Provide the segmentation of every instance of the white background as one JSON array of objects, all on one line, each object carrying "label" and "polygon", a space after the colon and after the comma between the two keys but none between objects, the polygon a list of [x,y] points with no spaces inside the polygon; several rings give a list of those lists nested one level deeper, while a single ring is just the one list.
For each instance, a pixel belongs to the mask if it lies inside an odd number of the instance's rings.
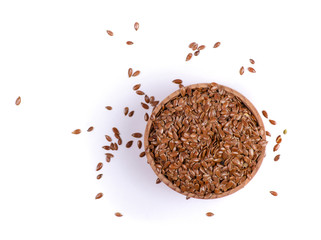
[{"label": "white background", "polygon": [[[112,1],[0,1],[0,233],[0,239],[205,239],[320,239],[320,155],[320,70],[321,42],[320,29],[321,15],[316,1]],[[274,127],[265,120],[266,127],[272,134],[265,159],[257,175],[245,188],[230,196],[215,200],[189,200],[162,184],[155,185],[156,177],[144,159],[138,157],[139,151],[136,146],[130,149],[122,147],[108,165],[104,159],[105,134],[110,134],[113,126],[118,127],[125,142],[131,139],[130,133],[144,131],[143,111],[140,105],[142,98],[132,92],[132,85],[142,83],[142,90],[160,100],[178,88],[170,82],[176,78],[182,78],[185,84],[215,81],[238,90],[252,101],[259,111],[265,110],[279,123]],[[189,43],[194,41],[206,45],[206,49],[189,62],[185,62]],[[279,162],[274,162],[273,141],[286,127],[289,133],[284,137],[279,151],[281,158]],[[257,73],[240,76],[238,72],[241,66],[249,67],[249,57],[254,59]],[[104,163],[102,180],[96,180],[96,166],[99,161]],[[142,71],[140,76],[128,79],[127,72],[128,67]],[[136,111],[133,118],[123,117],[124,106]],[[104,192],[104,197],[98,201],[94,199],[97,192]],[[19,95],[23,99],[20,106],[15,106],[15,100]],[[83,129],[80,135],[70,134],[76,128]],[[279,192],[279,197],[270,196],[270,189]],[[211,218],[204,216],[209,210],[216,214]],[[96,127],[92,133],[85,132],[90,125]],[[133,27],[137,20],[141,28],[136,32]],[[107,28],[114,32],[113,38],[106,34]],[[118,219],[113,215],[120,211],[124,216]],[[212,48],[216,41],[223,43],[216,49]],[[106,111],[105,105],[112,105],[113,111]],[[125,44],[129,39],[135,43],[131,47]]]}]

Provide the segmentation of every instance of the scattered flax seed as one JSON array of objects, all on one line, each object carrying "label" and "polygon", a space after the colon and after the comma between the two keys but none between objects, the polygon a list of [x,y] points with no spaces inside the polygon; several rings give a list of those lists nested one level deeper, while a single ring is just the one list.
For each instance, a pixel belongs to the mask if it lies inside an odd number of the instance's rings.
[{"label": "scattered flax seed", "polygon": [[149,116],[148,113],[145,113],[144,118],[145,121],[148,121],[149,120]]},{"label": "scattered flax seed", "polygon": [[220,42],[216,42],[213,47],[214,48],[218,48],[219,47],[221,43]]},{"label": "scattered flax seed", "polygon": [[143,91],[139,90],[138,91],[137,89],[136,94],[141,95],[145,95],[145,93]]},{"label": "scattered flax seed", "polygon": [[102,178],[103,174],[99,174],[98,176],[97,174],[97,178],[98,180]]},{"label": "scattered flax seed", "polygon": [[107,34],[111,36],[113,36],[114,35],[112,31],[108,30],[106,30]]},{"label": "scattered flax seed", "polygon": [[99,199],[103,197],[103,193],[98,193],[95,198],[95,199]]},{"label": "scattered flax seed", "polygon": [[278,196],[278,193],[274,191],[270,191],[271,195],[276,196]]},{"label": "scattered flax seed", "polygon": [[194,56],[198,56],[200,53],[199,49],[198,51],[196,51],[194,52]]},{"label": "scattered flax seed", "polygon": [[158,177],[156,180],[156,184],[162,183],[161,182],[161,181]]},{"label": "scattered flax seed", "polygon": [[249,59],[249,60],[251,64],[255,64],[255,61],[253,59]]},{"label": "scattered flax seed", "polygon": [[271,137],[271,133],[268,131],[266,131],[266,135],[270,137]]},{"label": "scattered flax seed", "polygon": [[106,157],[106,161],[108,164],[111,160],[111,157],[110,159],[107,155]]},{"label": "scattered flax seed", "polygon": [[210,217],[214,216],[214,213],[210,212],[208,212],[207,211],[206,216]]},{"label": "scattered flax seed", "polygon": [[240,75],[243,75],[244,73],[244,67],[243,66],[241,67],[239,73],[240,71]]},{"label": "scattered flax seed", "polygon": [[133,72],[132,68],[129,68],[128,71],[128,77],[130,78],[131,77]]},{"label": "scattered flax seed", "polygon": [[278,161],[280,158],[280,154],[279,154],[275,156],[274,161]]},{"label": "scattered flax seed", "polygon": [[190,43],[188,47],[190,48],[194,48],[193,47],[196,43],[197,42],[194,42]]},{"label": "scattered flax seed", "polygon": [[141,84],[137,84],[133,86],[133,90],[136,91],[140,88]]},{"label": "scattered flax seed", "polygon": [[137,22],[135,22],[134,27],[135,30],[137,31],[139,28],[139,23]]},{"label": "scattered flax seed", "polygon": [[141,138],[143,135],[140,133],[133,133],[132,136],[136,138]]},{"label": "scattered flax seed", "polygon": [[142,107],[145,109],[149,109],[149,106],[145,103],[141,102]]},{"label": "scattered flax seed", "polygon": [[128,45],[132,45],[135,44],[131,41],[127,41],[126,44]]},{"label": "scattered flax seed", "polygon": [[146,103],[150,103],[150,97],[149,99],[148,95],[145,95],[144,99]]},{"label": "scattered flax seed", "polygon": [[122,145],[122,139],[120,139],[122,138],[118,139],[118,143],[117,141],[118,145]]},{"label": "scattered flax seed", "polygon": [[142,141],[140,140],[138,140],[137,145],[140,150],[142,146]]},{"label": "scattered flax seed", "polygon": [[104,107],[108,110],[112,110],[112,108],[113,107],[109,106]]},{"label": "scattered flax seed", "polygon": [[112,138],[108,135],[105,135],[106,140],[110,142],[112,142]]},{"label": "scattered flax seed", "polygon": [[128,116],[131,117],[134,115],[134,111],[130,111],[132,112],[129,112]]},{"label": "scattered flax seed", "polygon": [[113,158],[115,156],[111,153],[105,153],[106,156],[110,158]]},{"label": "scattered flax seed", "polygon": [[116,143],[114,143],[114,147],[117,152],[118,149],[118,144]]},{"label": "scattered flax seed", "polygon": [[140,158],[141,156],[141,158],[145,156],[145,150],[143,153],[142,151],[139,155]]},{"label": "scattered flax seed", "polygon": [[280,144],[276,144],[273,149],[273,152],[277,151],[280,147]]},{"label": "scattered flax seed", "polygon": [[198,49],[198,44],[197,43],[193,45],[192,50],[194,51]]},{"label": "scattered flax seed", "polygon": [[138,70],[134,72],[132,76],[135,77],[139,75],[140,73],[140,71]]},{"label": "scattered flax seed", "polygon": [[79,129],[77,129],[73,131],[72,134],[80,134],[81,132],[81,130]]},{"label": "scattered flax seed", "polygon": [[251,67],[248,67],[248,71],[252,73],[256,73],[255,69]]},{"label": "scattered flax seed", "polygon": [[113,131],[115,135],[120,135],[119,130],[115,127],[113,127],[112,130]]},{"label": "scattered flax seed", "polygon": [[126,116],[128,114],[129,110],[128,106],[127,108],[126,106],[124,109],[124,115]]},{"label": "scattered flax seed", "polygon": [[21,101],[21,97],[20,96],[16,99],[15,103],[17,106],[20,105]]},{"label": "scattered flax seed", "polygon": [[276,125],[276,121],[275,120],[271,120],[271,118],[269,121],[272,125]]},{"label": "scattered flax seed", "polygon": [[173,83],[177,84],[181,84],[182,82],[182,80],[180,79],[176,79],[172,81]]},{"label": "scattered flax seed", "polygon": [[110,150],[111,149],[110,146],[102,146],[102,148],[106,150]]},{"label": "scattered flax seed", "polygon": [[115,214],[116,217],[122,217],[123,215],[121,213],[117,212]]},{"label": "scattered flax seed", "polygon": [[198,47],[198,50],[202,50],[205,49],[205,45],[202,45]]},{"label": "scattered flax seed", "polygon": [[286,128],[283,132],[284,136],[285,135],[287,134],[287,130]]},{"label": "scattered flax seed", "polygon": [[276,143],[278,143],[278,144],[282,142],[282,138],[280,134],[276,139]]},{"label": "scattered flax seed", "polygon": [[92,126],[88,128],[87,131],[88,132],[89,132],[93,131],[94,127]]},{"label": "scattered flax seed", "polygon": [[103,165],[103,163],[101,162],[99,162],[96,167],[96,171],[98,171],[102,169]]},{"label": "scattered flax seed", "polygon": [[263,109],[262,113],[264,117],[268,119],[268,113],[264,110]]},{"label": "scattered flax seed", "polygon": [[130,148],[132,146],[133,142],[132,140],[128,141],[126,144],[126,148]]},{"label": "scattered flax seed", "polygon": [[192,58],[193,54],[191,53],[189,53],[186,58],[186,61],[188,61]]}]

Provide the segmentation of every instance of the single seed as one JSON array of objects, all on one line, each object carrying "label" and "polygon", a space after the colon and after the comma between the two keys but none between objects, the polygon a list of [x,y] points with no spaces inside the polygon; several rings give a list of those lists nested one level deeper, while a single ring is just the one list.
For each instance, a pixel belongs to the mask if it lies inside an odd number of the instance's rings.
[{"label": "single seed", "polygon": [[161,182],[161,181],[158,177],[156,180],[156,184],[162,183]]},{"label": "single seed", "polygon": [[277,151],[280,147],[280,144],[276,144],[273,149],[273,152]]},{"label": "single seed", "polygon": [[249,59],[249,60],[251,64],[255,64],[255,61],[253,59]]},{"label": "single seed", "polygon": [[196,43],[197,42],[194,42],[190,43],[188,47],[190,48],[194,48],[193,47]]},{"label": "single seed", "polygon": [[142,146],[142,141],[140,140],[138,140],[137,145],[140,150]]},{"label": "single seed", "polygon": [[118,144],[116,143],[114,143],[114,146],[115,150],[118,150]]},{"label": "single seed", "polygon": [[137,22],[135,22],[134,27],[135,30],[137,31],[139,28],[139,23]]},{"label": "single seed", "polygon": [[20,96],[16,99],[15,103],[17,106],[20,105],[21,101],[21,97]]},{"label": "single seed", "polygon": [[81,130],[79,129],[77,129],[73,131],[72,134],[80,134],[81,132]]},{"label": "single seed", "polygon": [[113,107],[109,106],[104,107],[108,110],[112,110],[112,108]]},{"label": "single seed", "polygon": [[128,77],[130,78],[131,77],[133,72],[132,68],[129,68],[128,71]]},{"label": "single seed", "polygon": [[136,138],[141,138],[143,135],[140,133],[133,133],[132,136]]},{"label": "single seed", "polygon": [[134,72],[132,76],[135,77],[139,75],[140,73],[140,71],[138,70]]},{"label": "single seed", "polygon": [[110,142],[112,142],[112,138],[108,135],[105,135],[106,140]]},{"label": "single seed", "polygon": [[137,84],[133,86],[133,90],[136,91],[140,88],[141,84]]},{"label": "single seed", "polygon": [[255,69],[251,67],[248,67],[248,71],[252,73],[256,73]]},{"label": "single seed", "polygon": [[115,157],[114,156],[112,153],[105,153],[105,155],[111,158]]},{"label": "single seed", "polygon": [[270,191],[271,195],[276,196],[278,196],[278,193],[274,191]]},{"label": "single seed", "polygon": [[127,108],[126,106],[124,109],[124,115],[126,116],[128,114],[129,110],[128,106]]},{"label": "single seed", "polygon": [[271,137],[271,133],[268,131],[266,131],[266,135],[270,137]]},{"label": "single seed", "polygon": [[139,90],[138,91],[137,89],[136,94],[141,95],[145,95],[145,93],[143,91]]},{"label": "single seed", "polygon": [[186,58],[186,61],[188,61],[192,58],[193,54],[191,53],[189,53]]},{"label": "single seed", "polygon": [[132,112],[129,112],[128,116],[131,117],[134,115],[134,111],[130,111]]},{"label": "single seed", "polygon": [[132,140],[128,141],[126,144],[126,148],[130,148],[132,146],[133,142]]},{"label": "single seed", "polygon": [[124,216],[120,213],[118,212],[117,212],[116,211],[115,216],[120,217]]},{"label": "single seed", "polygon": [[268,113],[264,110],[263,109],[262,113],[264,117],[268,119]]},{"label": "single seed", "polygon": [[110,146],[102,146],[102,148],[106,150],[110,150],[111,149]]},{"label": "single seed", "polygon": [[103,165],[103,163],[101,162],[99,162],[96,167],[96,171],[98,171],[102,169]]},{"label": "single seed", "polygon": [[145,95],[144,99],[146,103],[150,103],[150,97],[149,99],[148,95]]},{"label": "single seed", "polygon": [[88,128],[87,131],[88,132],[89,132],[93,131],[94,127],[92,126]]},{"label": "single seed", "polygon": [[214,48],[215,48],[219,47],[221,43],[220,42],[216,42],[213,47]]},{"label": "single seed", "polygon": [[122,139],[120,139],[122,138],[118,139],[118,145],[122,145]]},{"label": "single seed", "polygon": [[141,102],[142,107],[145,109],[149,109],[149,106],[145,103]]},{"label": "single seed", "polygon": [[244,67],[243,66],[241,67],[239,73],[240,71],[240,75],[243,75],[244,73]]},{"label": "single seed", "polygon": [[132,45],[134,43],[131,41],[127,41],[126,44],[128,45]]},{"label": "single seed", "polygon": [[196,51],[194,52],[194,56],[198,56],[200,53],[199,49],[198,51]]},{"label": "single seed", "polygon": [[198,44],[197,43],[193,45],[192,50],[194,51],[198,48]]},{"label": "single seed", "polygon": [[278,161],[280,158],[280,154],[279,154],[275,156],[274,161]]},{"label": "single seed", "polygon": [[210,217],[214,216],[214,213],[210,212],[208,212],[207,211],[206,216]]},{"label": "single seed", "polygon": [[98,180],[102,178],[103,174],[99,174],[98,176],[97,174],[97,178]]},{"label": "single seed", "polygon": [[110,162],[111,160],[111,158],[107,156],[106,157],[106,162]]},{"label": "single seed", "polygon": [[139,155],[139,157],[144,157],[145,156],[145,152],[141,152]]},{"label": "single seed", "polygon": [[180,79],[176,79],[172,81],[173,83],[177,84],[181,84],[182,82],[182,80]]},{"label": "single seed", "polygon": [[202,45],[198,47],[198,50],[202,50],[205,49],[205,45]]},{"label": "single seed", "polygon": [[113,36],[114,35],[112,31],[108,30],[106,30],[107,34],[111,36]]},{"label": "single seed", "polygon": [[148,121],[149,120],[149,116],[148,113],[145,113],[144,118],[145,121]]},{"label": "single seed", "polygon": [[98,193],[95,198],[96,199],[101,199],[99,198],[103,197],[103,193]]},{"label": "single seed", "polygon": [[287,130],[286,128],[283,132],[284,136],[285,135],[287,134]]},{"label": "single seed", "polygon": [[278,144],[282,142],[282,139],[280,134],[276,139],[276,143],[278,143]]},{"label": "single seed", "polygon": [[120,135],[119,130],[115,127],[113,127],[112,130],[114,133],[114,134],[119,135]]},{"label": "single seed", "polygon": [[269,121],[272,125],[276,125],[276,121],[275,120],[271,120],[271,118]]}]

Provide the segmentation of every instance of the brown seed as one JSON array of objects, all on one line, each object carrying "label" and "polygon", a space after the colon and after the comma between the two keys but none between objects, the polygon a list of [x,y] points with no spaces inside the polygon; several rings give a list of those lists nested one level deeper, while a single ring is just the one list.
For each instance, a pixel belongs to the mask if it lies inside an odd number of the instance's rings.
[{"label": "brown seed", "polygon": [[112,130],[114,133],[114,134],[119,135],[120,135],[119,130],[115,127],[113,127]]},{"label": "brown seed", "polygon": [[111,149],[110,146],[102,146],[102,148],[106,150],[110,150]]},{"label": "brown seed", "polygon": [[133,86],[133,90],[135,91],[139,89],[141,85],[142,84],[137,84]]},{"label": "brown seed", "polygon": [[138,70],[134,72],[132,76],[135,77],[139,75],[140,73],[140,71]]},{"label": "brown seed", "polygon": [[182,80],[180,79],[176,79],[172,81],[173,83],[177,84],[181,84],[182,82]]},{"label": "brown seed", "polygon": [[143,135],[140,133],[133,133],[132,136],[136,138],[141,138]]},{"label": "brown seed", "polygon": [[20,96],[16,99],[15,103],[17,106],[20,105],[21,101],[21,97]]},{"label": "brown seed", "polygon": [[118,145],[122,145],[122,139],[120,139],[122,138],[118,139]]},{"label": "brown seed", "polygon": [[139,28],[139,23],[137,22],[135,22],[134,27],[135,30],[137,31]]},{"label": "brown seed", "polygon": [[252,73],[256,73],[255,69],[251,67],[248,67],[248,71]]},{"label": "brown seed", "polygon": [[273,149],[273,152],[277,151],[279,149],[280,145],[281,144],[276,144]]},{"label": "brown seed", "polygon": [[221,43],[220,42],[216,42],[213,47],[214,48],[215,48],[219,47]]},{"label": "brown seed", "polygon": [[145,121],[148,121],[149,120],[149,116],[148,113],[145,113],[144,118]]},{"label": "brown seed", "polygon": [[189,53],[186,58],[186,61],[188,61],[192,58],[193,54],[191,53]]},{"label": "brown seed", "polygon": [[276,139],[276,143],[278,143],[278,144],[282,142],[282,138],[280,134]]},{"label": "brown seed", "polygon": [[158,177],[156,180],[156,184],[162,183],[161,182],[161,181]]},{"label": "brown seed", "polygon": [[112,110],[112,108],[113,107],[109,106],[104,107],[108,110]]},{"label": "brown seed", "polygon": [[193,47],[196,43],[197,42],[194,42],[190,43],[188,47],[190,48],[194,48]]},{"label": "brown seed", "polygon": [[132,68],[129,68],[128,71],[128,77],[130,78],[131,77],[133,72]]},{"label": "brown seed", "polygon": [[142,141],[140,140],[138,140],[137,145],[140,150],[142,146]]},{"label": "brown seed", "polygon": [[271,133],[268,131],[266,131],[266,135],[270,137],[271,137]]},{"label": "brown seed", "polygon": [[194,52],[194,56],[198,56],[200,53],[199,49],[198,51],[196,51]]},{"label": "brown seed", "polygon": [[198,48],[198,44],[197,43],[193,45],[192,50],[194,51]]},{"label": "brown seed", "polygon": [[126,106],[124,109],[124,115],[126,116],[128,114],[129,110],[128,106],[127,108]]},{"label": "brown seed", "polygon": [[131,41],[127,41],[126,44],[128,45],[130,45],[135,44]]},{"label": "brown seed", "polygon": [[270,191],[271,195],[276,196],[278,196],[278,193],[274,191]]},{"label": "brown seed", "polygon": [[108,30],[106,30],[107,34],[111,36],[113,36],[114,35],[112,31]]},{"label": "brown seed", "polygon": [[115,150],[118,150],[118,144],[116,143],[114,143],[114,146]]},{"label": "brown seed", "polygon": [[283,132],[284,136],[285,135],[287,134],[287,130],[286,128]]},{"label": "brown seed", "polygon": [[276,125],[276,121],[275,120],[271,120],[271,118],[269,121],[272,125]]},{"label": "brown seed", "polygon": [[280,154],[279,154],[275,156],[274,161],[278,161],[280,158]]},{"label": "brown seed", "polygon": [[241,67],[239,73],[240,71],[240,75],[243,75],[244,73],[244,67],[243,66]]},{"label": "brown seed", "polygon": [[112,138],[108,135],[105,135],[106,140],[110,142],[112,142]]},{"label": "brown seed", "polygon": [[134,111],[130,111],[132,112],[129,112],[128,116],[131,117],[134,115]]},{"label": "brown seed", "polygon": [[93,131],[94,127],[92,126],[88,128],[87,131],[88,132],[89,132]]},{"label": "brown seed", "polygon": [[263,109],[262,113],[264,117],[268,119],[268,113],[264,110]]},{"label": "brown seed", "polygon": [[149,109],[149,106],[145,103],[141,102],[142,107],[145,109]]},{"label": "brown seed", "polygon": [[251,64],[255,64],[255,61],[253,59],[249,59],[249,60]]},{"label": "brown seed", "polygon": [[96,167],[96,171],[98,171],[102,169],[103,165],[103,163],[101,162],[99,162]]},{"label": "brown seed", "polygon": [[132,140],[128,141],[126,144],[126,148],[130,148],[132,146],[133,142]]},{"label": "brown seed", "polygon": [[101,199],[99,198],[103,197],[103,193],[98,193],[95,198],[96,199]]},{"label": "brown seed", "polygon": [[81,130],[79,129],[77,129],[73,131],[72,134],[80,134],[81,132]]},{"label": "brown seed", "polygon": [[141,158],[145,156],[145,152],[141,152],[139,155],[140,158],[141,156]]},{"label": "brown seed", "polygon": [[98,174],[97,177],[98,180],[102,178],[103,174]]},{"label": "brown seed", "polygon": [[150,97],[149,99],[148,95],[145,95],[144,99],[146,103],[150,103]]},{"label": "brown seed", "polygon": [[145,93],[143,91],[139,90],[135,92],[137,93],[135,94],[141,95],[145,95]]},{"label": "brown seed", "polygon": [[210,217],[214,216],[214,213],[210,212],[208,212],[207,211],[206,216]]},{"label": "brown seed", "polygon": [[124,216],[120,213],[118,212],[117,212],[116,211],[115,216],[120,217]]},{"label": "brown seed", "polygon": [[202,50],[205,49],[205,45],[202,45],[198,47],[198,50]]},{"label": "brown seed", "polygon": [[111,153],[105,153],[106,156],[110,158],[113,158],[115,156]]}]

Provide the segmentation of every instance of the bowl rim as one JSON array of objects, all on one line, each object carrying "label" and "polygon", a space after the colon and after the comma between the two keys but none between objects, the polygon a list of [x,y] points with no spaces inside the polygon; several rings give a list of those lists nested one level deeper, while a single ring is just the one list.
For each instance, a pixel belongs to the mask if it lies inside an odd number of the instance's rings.
[{"label": "bowl rim", "polygon": [[[175,97],[179,96],[181,89],[178,89],[163,99],[154,109],[151,116],[147,122],[144,134],[144,147],[146,154],[147,162],[151,167],[156,175],[162,182],[175,191],[187,197],[191,197],[199,199],[214,199],[224,197],[234,193],[238,191],[248,184],[253,177],[255,176],[261,165],[265,156],[266,146],[263,147],[262,152],[257,161],[256,167],[255,168],[250,175],[246,180],[236,187],[229,190],[220,194],[216,194],[214,193],[203,196],[200,196],[196,194],[187,192],[183,192],[180,188],[177,187],[162,174],[157,172],[154,160],[150,154],[148,147],[149,143],[148,139],[151,127],[152,120],[157,114],[165,104]],[[192,84],[188,86],[184,86],[185,89],[188,88],[194,89],[199,88],[208,88],[215,85],[220,88],[234,95],[240,99],[252,113],[255,117],[257,121],[259,126],[263,129],[264,133],[262,139],[266,141],[266,133],[263,121],[259,113],[252,103],[243,95],[237,91],[229,87],[213,82],[211,83],[202,83]]]}]

